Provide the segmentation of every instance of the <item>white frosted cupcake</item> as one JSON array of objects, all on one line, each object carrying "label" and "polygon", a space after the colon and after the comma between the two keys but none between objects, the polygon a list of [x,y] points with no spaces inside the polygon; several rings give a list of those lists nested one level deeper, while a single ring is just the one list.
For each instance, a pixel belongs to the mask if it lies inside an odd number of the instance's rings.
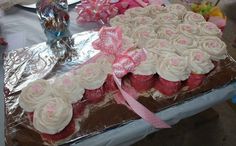
[{"label": "white frosted cupcake", "polygon": [[112,27],[117,26],[124,25],[125,24],[130,25],[130,23],[131,17],[130,17],[127,15],[118,15],[110,19],[110,22],[109,22],[111,26],[114,26]]},{"label": "white frosted cupcake", "polygon": [[87,100],[92,103],[96,103],[100,101],[104,98],[103,84],[104,84],[107,77],[107,75],[103,70],[101,64],[97,63],[91,63],[83,66],[78,70],[76,71],[77,75],[76,76],[78,81],[82,87],[86,89],[85,91],[85,95],[84,95]]},{"label": "white frosted cupcake", "polygon": [[137,91],[145,91],[150,90],[153,86],[155,82],[154,74],[156,74],[156,68],[155,70],[156,63],[158,60],[157,55],[153,53],[147,52],[147,57],[145,61],[141,62],[141,64],[135,68],[135,70],[131,76],[130,78],[131,84]]},{"label": "white frosted cupcake", "polygon": [[163,56],[162,57],[157,64],[156,67],[157,72],[159,76],[159,78],[156,82],[154,87],[157,90],[161,93],[167,96],[171,96],[178,92],[180,90],[181,86],[181,81],[182,81],[186,80],[189,76],[190,74],[190,70],[188,66],[188,62],[187,57],[182,57],[178,55],[173,53],[170,53]]},{"label": "white frosted cupcake", "polygon": [[148,52],[150,52],[154,53],[158,55],[160,55],[166,52],[175,52],[175,49],[169,41],[165,39],[152,39],[148,40],[148,41],[144,47]]},{"label": "white frosted cupcake", "polygon": [[132,18],[131,19],[132,26],[136,28],[137,27],[143,25],[152,25],[152,18],[145,16],[140,16]]},{"label": "white frosted cupcake", "polygon": [[112,66],[112,64],[114,61],[115,60],[114,57],[110,56],[102,56],[96,60],[96,64],[97,63],[101,64],[101,66],[105,74],[107,74],[107,76],[106,80],[104,84],[104,91],[105,93],[112,92],[118,90],[118,89],[115,82],[114,81],[112,73],[113,73]]},{"label": "white frosted cupcake", "polygon": [[177,27],[178,31],[183,34],[187,36],[191,36],[190,37],[194,36],[199,35],[200,31],[198,25],[194,24],[182,23],[184,24],[179,24]]},{"label": "white frosted cupcake", "polygon": [[198,43],[199,42],[195,41],[195,38],[188,36],[186,36],[182,34],[179,35],[175,38],[172,40],[172,45],[175,46],[176,50],[177,53],[182,56],[185,56],[189,54],[190,49],[196,49],[198,47]]},{"label": "white frosted cupcake", "polygon": [[35,109],[33,117],[33,127],[42,133],[49,134],[54,134],[58,133],[64,129],[70,122],[73,114],[72,105],[64,100],[60,97],[53,97],[47,99],[42,102],[38,103],[38,104]]},{"label": "white frosted cupcake", "polygon": [[225,59],[227,56],[226,44],[220,39],[217,37],[202,37],[199,41],[199,48],[206,52],[210,55],[210,58],[214,61],[218,61],[222,59]]},{"label": "white frosted cupcake", "polygon": [[202,22],[206,22],[205,18],[200,14],[192,12],[193,11],[189,11],[185,14],[184,19],[184,23],[196,24],[200,24]]},{"label": "white frosted cupcake", "polygon": [[69,75],[65,75],[56,79],[52,85],[52,94],[56,96],[60,96],[68,100],[70,104],[71,103],[75,103],[79,101],[83,98],[83,95],[85,91],[84,89],[72,74],[70,77]]},{"label": "white frosted cupcake", "polygon": [[165,26],[160,26],[157,31],[157,38],[161,39],[165,39],[170,40],[176,37],[179,33],[176,28],[175,26],[171,25],[163,25]]},{"label": "white frosted cupcake", "polygon": [[147,9],[149,12],[149,16],[153,18],[155,18],[157,14],[163,13],[167,13],[167,8],[163,6],[159,5],[149,5],[144,8]]},{"label": "white frosted cupcake", "polygon": [[132,37],[137,44],[139,46],[141,45],[139,44],[144,44],[149,40],[155,38],[156,38],[156,34],[154,28],[149,25],[142,25],[144,26],[140,26],[136,28],[135,29],[132,34]]},{"label": "white frosted cupcake", "polygon": [[202,84],[202,83],[206,76],[206,74],[210,72],[214,67],[214,65],[211,60],[209,55],[205,52],[199,49],[195,49],[191,50],[188,57],[189,67],[191,70],[191,74],[187,82],[187,86],[188,86],[190,90],[195,88]]},{"label": "white frosted cupcake", "polygon": [[140,7],[133,7],[135,8],[131,8],[125,11],[125,15],[133,18],[134,17],[144,16],[148,16],[149,14],[148,10],[144,8]]},{"label": "white frosted cupcake", "polygon": [[206,36],[216,36],[221,37],[222,35],[222,33],[220,29],[214,24],[210,22],[203,22],[199,24],[200,31],[201,33],[199,34]]},{"label": "white frosted cupcake", "polygon": [[155,22],[160,22],[160,24],[164,24],[162,25],[167,24],[176,25],[180,23],[181,22],[177,15],[176,15],[172,13],[160,13],[162,14],[158,14],[155,19]]},{"label": "white frosted cupcake", "polygon": [[123,50],[132,49],[137,47],[137,46],[134,40],[130,37],[123,35],[122,40],[122,46]]},{"label": "white frosted cupcake", "polygon": [[27,87],[23,88],[19,98],[19,104],[25,111],[29,112],[33,112],[37,104],[41,102],[41,101],[49,98],[51,94],[51,87],[48,81],[40,79],[28,84]]},{"label": "white frosted cupcake", "polygon": [[171,4],[166,6],[168,11],[169,12],[174,14],[178,16],[179,19],[182,19],[183,17],[187,12],[187,10],[183,5],[179,4]]}]

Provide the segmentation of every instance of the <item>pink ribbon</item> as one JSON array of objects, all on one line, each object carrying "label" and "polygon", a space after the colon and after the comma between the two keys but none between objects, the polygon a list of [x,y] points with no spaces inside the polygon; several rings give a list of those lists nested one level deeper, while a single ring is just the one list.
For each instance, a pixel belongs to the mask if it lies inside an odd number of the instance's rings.
[{"label": "pink ribbon", "polygon": [[[113,74],[113,77],[123,97],[123,100],[122,97],[119,97],[121,101],[120,103],[124,103],[125,106],[126,106],[131,109],[137,114],[141,117],[146,121],[152,125],[156,128],[171,128],[170,126],[163,121],[157,116],[141,104],[136,100],[135,99],[134,97],[130,96],[127,92],[122,89],[121,84],[121,79],[117,78],[115,74]],[[125,101],[124,100],[128,103],[127,104],[123,102]]]},{"label": "pink ribbon", "polygon": [[99,34],[99,38],[92,43],[92,44],[94,48],[103,52],[107,54],[113,55],[115,56],[115,60],[113,64],[113,77],[120,91],[121,97],[118,92],[118,94],[115,98],[117,102],[126,106],[130,109],[131,109],[146,121],[151,124],[156,128],[170,128],[170,126],[164,122],[158,117],[137,101],[138,96],[137,92],[130,91],[127,86],[126,88],[126,92],[122,87],[121,82],[121,78],[127,74],[128,73],[134,71],[135,67],[139,65],[140,63],[146,59],[146,54],[144,50],[145,49],[133,50],[129,50],[129,48],[123,48],[122,45],[122,32],[120,28],[118,27],[112,28],[114,27],[104,27],[100,30]]}]

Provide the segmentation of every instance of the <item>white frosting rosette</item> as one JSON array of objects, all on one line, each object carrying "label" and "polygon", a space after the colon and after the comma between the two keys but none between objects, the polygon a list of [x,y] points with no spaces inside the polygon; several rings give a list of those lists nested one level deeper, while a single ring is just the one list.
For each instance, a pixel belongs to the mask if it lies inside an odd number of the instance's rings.
[{"label": "white frosting rosette", "polygon": [[190,70],[188,66],[188,61],[187,57],[182,57],[176,54],[172,53],[168,53],[168,54],[162,56],[161,60],[160,58],[156,66],[157,74],[158,72],[159,76],[166,80],[174,82],[181,81],[182,81],[186,80],[189,76],[191,71]]},{"label": "white frosting rosette", "polygon": [[137,75],[152,75],[156,73],[156,68],[155,70],[156,63],[158,59],[156,54],[149,52],[146,53],[147,57],[145,61],[142,61],[140,65],[136,67],[134,72],[133,73]]},{"label": "white frosting rosette", "polygon": [[210,59],[210,56],[205,52],[199,49],[195,49],[191,50],[188,57],[189,64],[190,70],[191,68],[192,73],[197,74],[206,74],[210,72],[214,67],[214,65]]},{"label": "white frosting rosette", "polygon": [[220,37],[222,36],[222,32],[221,31],[216,25],[210,22],[203,22],[198,25],[200,25],[200,29],[201,35],[210,36],[216,36]]},{"label": "white frosting rosette", "polygon": [[169,24],[176,25],[180,23],[181,22],[178,17],[178,16],[172,13],[160,13],[162,14],[158,14],[155,19],[156,24],[158,21],[159,23],[160,24]]},{"label": "white frosting rosette", "polygon": [[166,6],[168,11],[168,12],[172,13],[176,15],[181,19],[183,18],[183,16],[187,13],[187,9],[182,5],[180,4],[171,4]]},{"label": "white frosting rosette", "polygon": [[152,18],[145,16],[140,16],[138,17],[134,17],[131,21],[132,26],[137,27],[143,25],[152,25]]},{"label": "white frosting rosette", "polygon": [[126,24],[126,25],[130,25],[130,23],[131,17],[130,17],[127,15],[118,15],[110,19],[110,22],[109,22],[111,26],[118,26]]},{"label": "white frosting rosette", "polygon": [[103,71],[104,71],[105,74],[112,74],[112,64],[114,61],[114,57],[110,56],[103,56],[99,57],[96,61],[96,63],[100,64],[100,66],[101,66]]},{"label": "white frosting rosette", "polygon": [[85,88],[85,89],[92,90],[100,88],[104,83],[107,77],[107,75],[103,70],[100,64],[98,63],[91,63],[83,66],[77,71],[75,71],[79,74],[75,76],[77,76],[77,80],[80,82],[81,86]]},{"label": "white frosting rosette", "polygon": [[135,8],[131,8],[125,11],[125,15],[131,17],[146,16],[150,15],[149,14],[149,11],[147,9],[140,7],[133,7]]},{"label": "white frosting rosette", "polygon": [[179,35],[175,38],[172,40],[173,47],[174,45],[176,49],[176,52],[180,55],[184,56],[188,55],[188,51],[191,49],[196,49],[198,47],[198,43],[199,42],[195,41],[195,39],[189,36],[186,36],[182,34]]},{"label": "white frosting rosette", "polygon": [[132,37],[137,44],[137,45],[144,44],[150,39],[155,38],[156,38],[156,34],[154,28],[152,26],[148,25],[143,25],[138,27],[133,31],[132,36]]},{"label": "white frosting rosette", "polygon": [[34,111],[35,108],[37,104],[41,102],[42,100],[47,99],[48,99],[50,94],[51,94],[51,87],[48,81],[40,79],[28,84],[27,87],[23,88],[23,89],[20,95],[19,100],[19,104],[25,111],[30,112]]},{"label": "white frosting rosette", "polygon": [[65,76],[58,77],[54,82],[52,85],[52,94],[58,97],[60,96],[68,100],[70,104],[71,103],[75,103],[83,98],[83,95],[85,91],[83,87],[81,87],[80,83],[76,80],[75,76],[71,75],[72,76],[67,75],[63,75]]},{"label": "white frosting rosette", "polygon": [[194,35],[197,36],[195,35],[199,35],[200,31],[198,25],[194,24],[182,23],[184,24],[179,24],[177,27],[178,31],[183,34],[187,36],[191,36],[190,37]]},{"label": "white frosting rosette", "polygon": [[132,28],[127,25],[119,25],[121,26],[117,26],[121,28],[123,36],[129,36],[130,37],[133,31]]},{"label": "white frosting rosette", "polygon": [[160,55],[164,52],[175,52],[174,46],[172,46],[172,45],[168,40],[164,39],[150,39],[146,44],[146,46],[144,48],[149,52],[150,52]]},{"label": "white frosting rosette", "polygon": [[226,44],[220,39],[217,37],[213,37],[213,36],[211,37],[202,37],[199,41],[199,45],[200,49],[201,49],[209,54],[211,59],[215,61],[218,61],[222,59],[225,59],[227,56]]},{"label": "white frosting rosette", "polygon": [[163,6],[159,5],[149,5],[144,8],[147,9],[149,12],[149,16],[153,18],[155,18],[157,14],[162,13],[163,13],[167,12],[167,8]]},{"label": "white frosting rosette", "polygon": [[127,36],[123,35],[122,40],[122,48],[125,50],[132,48],[138,47],[137,46],[132,38],[131,38]]},{"label": "white frosting rosette", "polygon": [[38,104],[35,109],[33,117],[33,124],[34,128],[43,133],[50,134],[55,134],[60,132],[61,131],[68,125],[72,118],[73,112],[72,105],[64,100],[63,101],[62,97],[53,97],[38,103]]},{"label": "white frosting rosette", "polygon": [[200,14],[195,13],[191,11],[189,11],[185,14],[184,19],[184,23],[197,24],[201,23],[202,22],[206,22],[205,18]]},{"label": "white frosting rosette", "polygon": [[160,26],[157,31],[157,38],[163,39],[167,39],[170,40],[177,36],[179,33],[176,29],[176,27],[172,25],[167,25],[163,26]]}]

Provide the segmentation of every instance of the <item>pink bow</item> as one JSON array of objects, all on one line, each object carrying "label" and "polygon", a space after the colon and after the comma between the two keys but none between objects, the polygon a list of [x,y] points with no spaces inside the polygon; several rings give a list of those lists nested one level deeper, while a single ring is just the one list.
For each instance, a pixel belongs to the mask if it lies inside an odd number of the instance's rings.
[{"label": "pink bow", "polygon": [[76,10],[79,16],[77,18],[77,22],[79,23],[92,22],[96,22],[100,20],[104,23],[107,23],[109,19],[113,17],[118,14],[118,12],[117,8],[110,4],[109,0],[82,0],[81,3],[80,3],[76,6]]},{"label": "pink bow", "polygon": [[[136,100],[138,98],[138,94],[136,94],[134,90],[130,90],[129,88],[124,86],[122,88],[121,78],[127,74],[128,73],[134,71],[134,68],[140,64],[140,63],[146,59],[146,54],[144,50],[145,49],[133,50],[129,51],[129,48],[122,48],[122,32],[120,28],[118,27],[113,28],[111,27],[104,27],[100,30],[99,34],[99,38],[92,43],[92,44],[94,48],[103,52],[107,54],[114,55],[116,59],[115,60],[113,64],[113,77],[115,82],[118,87],[120,92],[116,97],[115,99],[118,104],[122,104],[126,106],[152,125],[157,128],[170,128],[170,126],[164,122],[158,117],[157,117],[150,111]],[[126,90],[122,89],[126,87]]]},{"label": "pink bow", "polygon": [[116,28],[108,27],[103,27],[100,31],[99,35],[99,39],[95,40],[93,43],[93,47],[96,49],[108,54],[113,55],[114,55],[116,59],[115,60],[113,64],[113,71],[117,77],[121,78],[127,74],[128,73],[134,71],[134,68],[140,64],[140,63],[146,59],[146,57],[145,53],[143,49],[137,50],[129,51],[129,48],[124,48],[123,50],[122,41],[122,32],[121,28],[117,27]]}]

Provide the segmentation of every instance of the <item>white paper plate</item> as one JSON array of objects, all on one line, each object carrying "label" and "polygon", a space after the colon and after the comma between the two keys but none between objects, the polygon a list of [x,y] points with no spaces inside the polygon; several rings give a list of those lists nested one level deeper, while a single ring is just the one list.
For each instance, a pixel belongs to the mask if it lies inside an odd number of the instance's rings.
[{"label": "white paper plate", "polygon": [[[68,3],[69,5],[74,4],[78,2],[80,2],[80,0],[68,0]],[[33,4],[29,5],[20,5],[27,8],[36,8],[36,4]]]}]

